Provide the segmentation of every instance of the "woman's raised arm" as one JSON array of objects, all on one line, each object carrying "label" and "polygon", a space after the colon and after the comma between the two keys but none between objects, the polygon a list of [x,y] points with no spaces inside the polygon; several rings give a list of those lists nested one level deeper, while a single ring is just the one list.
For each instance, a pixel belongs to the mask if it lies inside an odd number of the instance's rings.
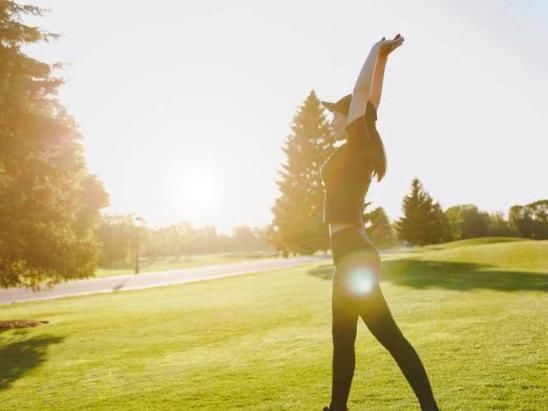
[{"label": "woman's raised arm", "polygon": [[351,103],[350,105],[347,124],[351,124],[355,120],[364,115],[366,110],[367,102],[370,101],[377,109],[380,103],[384,73],[388,55],[403,43],[404,38],[398,34],[391,40],[385,40],[384,37],[373,46],[361,70],[357,81],[353,90]]}]

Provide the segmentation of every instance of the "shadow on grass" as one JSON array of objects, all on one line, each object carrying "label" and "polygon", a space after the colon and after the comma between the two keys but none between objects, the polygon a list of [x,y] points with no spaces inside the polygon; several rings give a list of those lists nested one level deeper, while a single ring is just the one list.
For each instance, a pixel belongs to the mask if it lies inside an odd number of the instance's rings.
[{"label": "shadow on grass", "polygon": [[59,343],[64,339],[60,337],[43,336],[26,339],[26,340],[9,343],[5,346],[5,341],[0,340],[0,390],[7,389],[13,382],[22,377],[29,371],[41,365],[47,358],[47,349],[50,345]]},{"label": "shadow on grass", "polygon": [[324,264],[314,267],[314,268],[307,271],[307,274],[317,277],[323,280],[331,280],[333,276],[335,269],[334,265],[332,264]]},{"label": "shadow on grass", "polygon": [[[539,291],[548,292],[548,275],[541,273],[517,271],[505,271],[497,270],[496,267],[485,264],[451,262],[408,259],[401,259],[390,261],[383,261],[380,281],[388,281],[396,285],[420,289],[429,288],[441,288],[466,291],[476,289],[488,289],[502,291]],[[318,266],[306,273],[324,280],[331,280],[335,269],[332,264]]]}]

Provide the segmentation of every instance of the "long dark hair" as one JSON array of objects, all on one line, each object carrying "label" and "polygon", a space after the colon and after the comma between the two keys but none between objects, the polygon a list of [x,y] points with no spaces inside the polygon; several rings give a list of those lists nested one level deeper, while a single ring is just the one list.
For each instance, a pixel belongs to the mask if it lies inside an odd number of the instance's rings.
[{"label": "long dark hair", "polygon": [[[375,175],[379,183],[382,180],[386,172],[387,164],[385,148],[380,135],[377,130],[376,125],[377,115],[375,106],[368,100],[366,109],[365,118],[360,121],[360,119],[354,120],[365,126],[363,127],[358,127],[359,133],[366,133],[366,139],[365,162],[367,166],[364,170],[366,178],[370,180]],[[350,106],[351,94],[342,98],[338,103],[342,103],[336,108],[343,114],[348,117]],[[347,136],[361,139],[364,136],[359,135],[357,136]]]},{"label": "long dark hair", "polygon": [[[385,149],[380,135],[377,130],[375,120],[368,120],[369,115],[366,114],[366,127],[368,138],[368,146],[371,148],[367,150],[366,154],[368,162],[371,165],[368,170],[370,177],[376,176],[378,183],[382,180],[386,172],[387,162]],[[371,103],[371,106],[374,110],[374,107]]]}]

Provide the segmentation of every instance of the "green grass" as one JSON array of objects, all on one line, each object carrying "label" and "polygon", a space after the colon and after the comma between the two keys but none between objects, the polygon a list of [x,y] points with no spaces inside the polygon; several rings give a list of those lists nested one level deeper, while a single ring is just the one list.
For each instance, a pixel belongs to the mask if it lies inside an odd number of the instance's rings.
[{"label": "green grass", "polygon": [[[0,409],[5,410],[99,409],[160,410],[320,410],[329,400],[331,379],[330,283],[333,267],[325,262],[289,269],[252,274],[178,286],[4,306],[0,307],[0,319],[49,319],[50,324],[32,329],[7,331],[0,334]],[[505,242],[421,250],[409,257],[388,259],[383,263],[383,291],[399,326],[422,357],[442,410],[543,410],[548,400],[548,260],[548,241]],[[419,410],[413,395],[394,361],[360,322],[356,346],[357,362],[349,410]]]},{"label": "green grass", "polygon": [[[260,258],[273,256],[259,252],[253,253],[249,252],[247,253],[220,253],[193,255],[187,257],[183,256],[176,256],[153,258],[144,258],[140,260],[140,273],[179,269],[189,268],[215,264],[220,264],[240,262]],[[100,268],[96,270],[96,277],[104,277],[128,274],[134,274],[134,267],[123,263],[123,267],[118,267]]]},{"label": "green grass", "polygon": [[458,247],[448,247],[440,251],[422,253],[420,259],[430,259],[438,261],[442,261],[461,262],[465,263],[469,262],[477,264],[488,265],[495,264],[507,270],[532,270],[545,272],[548,267],[548,254],[546,251],[546,241],[522,240],[523,241],[489,243],[479,244],[473,247],[469,245]]},{"label": "green grass", "polygon": [[421,251],[430,250],[437,250],[457,248],[489,244],[514,242],[529,241],[525,238],[513,237],[480,237],[470,239],[447,242],[447,243],[431,245],[422,247]]}]

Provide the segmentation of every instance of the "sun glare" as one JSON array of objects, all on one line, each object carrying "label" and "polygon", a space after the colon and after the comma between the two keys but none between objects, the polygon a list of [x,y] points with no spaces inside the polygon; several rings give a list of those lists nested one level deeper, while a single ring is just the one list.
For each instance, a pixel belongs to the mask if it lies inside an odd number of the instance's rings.
[{"label": "sun glare", "polygon": [[348,279],[348,286],[351,291],[356,294],[365,294],[369,292],[373,287],[374,276],[372,272],[367,268],[358,266],[352,269],[349,274]]},{"label": "sun glare", "polygon": [[200,208],[198,209],[208,210],[212,207],[217,206],[223,195],[223,186],[218,176],[214,175],[211,171],[204,169],[192,169],[184,173],[181,184],[181,191],[182,201],[188,206],[193,209]]}]

